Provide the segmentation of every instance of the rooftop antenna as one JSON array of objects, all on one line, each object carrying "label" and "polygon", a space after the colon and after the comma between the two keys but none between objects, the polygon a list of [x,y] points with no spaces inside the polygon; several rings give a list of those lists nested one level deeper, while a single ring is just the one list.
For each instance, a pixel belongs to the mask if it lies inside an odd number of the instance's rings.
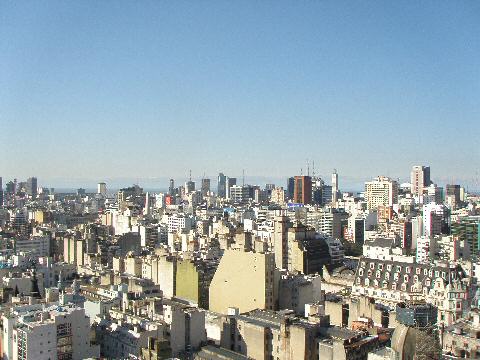
[{"label": "rooftop antenna", "polygon": [[189,180],[191,183],[191,168],[189,171]]},{"label": "rooftop antenna", "polygon": [[312,177],[315,177],[315,165],[314,167],[315,164],[313,159],[312,162]]},{"label": "rooftop antenna", "polygon": [[301,170],[300,175],[303,176],[303,168],[301,168]]},{"label": "rooftop antenna", "polygon": [[307,158],[307,176],[310,176],[310,170],[309,161]]}]

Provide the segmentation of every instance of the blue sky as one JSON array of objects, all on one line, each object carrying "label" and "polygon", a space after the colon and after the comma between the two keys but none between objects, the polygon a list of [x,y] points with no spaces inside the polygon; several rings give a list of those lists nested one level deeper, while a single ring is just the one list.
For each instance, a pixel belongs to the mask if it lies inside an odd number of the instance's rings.
[{"label": "blue sky", "polygon": [[92,179],[186,177],[190,168],[194,177],[221,172],[239,176],[244,168],[249,175],[276,179],[299,173],[308,159],[315,162],[318,173],[329,174],[334,167],[351,182],[383,174],[406,179],[413,164],[430,164],[433,178],[445,182],[453,180],[475,183],[480,163],[480,2],[471,1],[404,1],[400,2],[320,1],[314,2],[254,1],[0,1],[0,176],[24,178],[35,174],[45,183],[51,179]]}]

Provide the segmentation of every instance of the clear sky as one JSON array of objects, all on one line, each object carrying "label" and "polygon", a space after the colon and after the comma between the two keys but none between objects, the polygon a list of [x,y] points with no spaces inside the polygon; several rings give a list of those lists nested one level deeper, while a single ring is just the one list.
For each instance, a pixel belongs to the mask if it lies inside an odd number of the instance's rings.
[{"label": "clear sky", "polygon": [[249,175],[279,178],[300,173],[307,160],[314,161],[318,173],[329,174],[335,167],[344,178],[363,179],[382,174],[407,179],[412,164],[430,164],[433,179],[477,182],[480,157],[480,2],[476,1],[148,1],[5,1],[0,1],[0,174],[7,177],[50,179],[97,179],[165,177],[186,177],[190,168],[194,177],[221,171],[239,177],[244,168]]}]

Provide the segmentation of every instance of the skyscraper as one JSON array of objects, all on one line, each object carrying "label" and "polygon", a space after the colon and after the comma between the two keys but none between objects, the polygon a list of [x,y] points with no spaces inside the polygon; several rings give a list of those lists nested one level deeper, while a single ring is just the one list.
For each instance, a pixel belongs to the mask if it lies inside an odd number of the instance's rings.
[{"label": "skyscraper", "polygon": [[332,203],[334,203],[334,205],[337,201],[338,193],[338,175],[336,170],[335,169],[332,175]]},{"label": "skyscraper", "polygon": [[224,198],[226,197],[226,177],[223,173],[219,173],[218,177],[217,194],[219,197]]},{"label": "skyscraper", "polygon": [[289,177],[287,181],[287,198],[290,200],[292,200],[294,197],[295,177]]},{"label": "skyscraper", "polygon": [[99,194],[103,196],[105,196],[107,191],[106,187],[106,183],[102,182],[101,182],[97,184],[97,194]]},{"label": "skyscraper", "polygon": [[170,179],[169,184],[169,195],[174,195],[174,179]]},{"label": "skyscraper", "polygon": [[27,179],[26,190],[27,190],[27,194],[33,198],[36,198],[37,196],[37,178],[35,177],[31,177]]},{"label": "skyscraper", "polygon": [[312,201],[312,180],[310,176],[295,176],[294,191],[294,203],[310,204]]},{"label": "skyscraper", "polygon": [[422,195],[425,188],[429,186],[431,182],[430,177],[430,167],[417,165],[418,166],[413,166],[411,173],[411,189],[412,195],[417,196]]},{"label": "skyscraper", "polygon": [[225,198],[230,199],[231,195],[230,196],[231,192],[230,191],[233,186],[237,184],[237,180],[236,178],[232,178],[227,176],[226,179],[226,193]]},{"label": "skyscraper", "polygon": [[203,178],[202,181],[201,186],[201,190],[202,196],[206,196],[210,190],[210,179],[206,178]]}]

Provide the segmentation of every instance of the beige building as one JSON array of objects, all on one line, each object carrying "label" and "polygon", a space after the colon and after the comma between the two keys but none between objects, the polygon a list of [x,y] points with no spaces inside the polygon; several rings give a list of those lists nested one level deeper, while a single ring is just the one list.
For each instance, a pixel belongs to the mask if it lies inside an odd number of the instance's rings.
[{"label": "beige building", "polygon": [[245,312],[257,309],[273,309],[274,305],[274,274],[275,266],[273,253],[266,254],[262,253],[247,252],[232,250],[226,250],[222,258],[210,285],[209,307],[210,311],[226,314],[229,307],[233,307],[238,308],[240,312]]},{"label": "beige building", "polygon": [[376,209],[379,205],[388,206],[392,206],[398,202],[398,185],[397,181],[385,176],[380,176],[371,181],[365,183],[365,199],[367,203],[367,209],[372,210]]}]

